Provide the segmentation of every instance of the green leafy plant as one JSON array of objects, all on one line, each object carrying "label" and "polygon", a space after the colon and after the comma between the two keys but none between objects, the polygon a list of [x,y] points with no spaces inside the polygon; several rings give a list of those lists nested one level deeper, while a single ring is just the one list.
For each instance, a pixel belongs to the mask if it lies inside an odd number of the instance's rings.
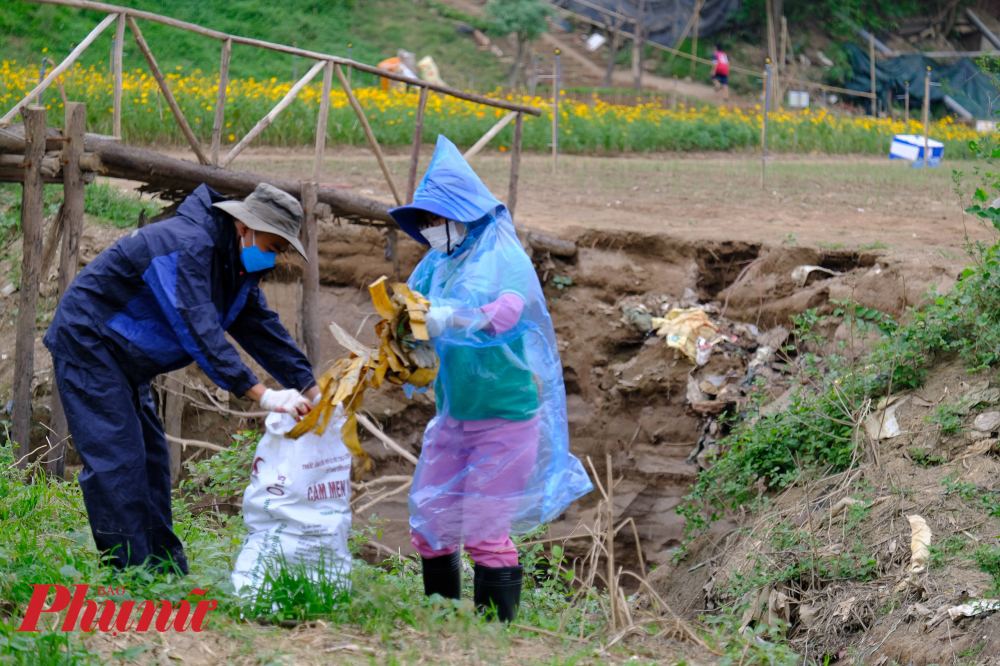
[{"label": "green leafy plant", "polygon": [[952,557],[962,552],[966,546],[966,541],[957,535],[950,535],[939,542],[929,546],[930,558],[929,563],[930,569],[938,569],[943,568]]},{"label": "green leafy plant", "polygon": [[248,484],[254,455],[261,435],[257,430],[238,432],[231,436],[233,441],[231,446],[205,460],[189,465],[190,477],[184,484],[184,489],[190,492],[202,492],[221,497],[226,497],[242,493]]},{"label": "green leafy plant", "polygon": [[912,446],[909,450],[910,457],[915,463],[925,468],[937,466],[946,463],[947,459],[941,455],[936,455],[925,449],[919,449]]},{"label": "green leafy plant", "polygon": [[567,289],[574,284],[572,278],[567,276],[555,275],[551,281],[551,285],[558,290],[562,290]]},{"label": "green leafy plant", "polygon": [[936,424],[940,427],[942,434],[957,434],[962,428],[961,405],[952,405],[942,404],[937,407],[935,411],[928,415],[923,421]]},{"label": "green leafy plant", "polygon": [[996,546],[985,546],[978,547],[971,557],[981,571],[991,576],[994,582],[994,593],[1000,594],[1000,547]]}]

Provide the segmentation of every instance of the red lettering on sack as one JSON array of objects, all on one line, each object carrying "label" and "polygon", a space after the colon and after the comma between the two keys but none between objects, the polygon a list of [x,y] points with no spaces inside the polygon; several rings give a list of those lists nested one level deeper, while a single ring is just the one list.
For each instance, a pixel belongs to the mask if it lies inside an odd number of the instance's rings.
[{"label": "red lettering on sack", "polygon": [[261,457],[256,457],[252,464],[252,476],[258,476],[258,465],[260,462],[264,462],[264,459]]}]

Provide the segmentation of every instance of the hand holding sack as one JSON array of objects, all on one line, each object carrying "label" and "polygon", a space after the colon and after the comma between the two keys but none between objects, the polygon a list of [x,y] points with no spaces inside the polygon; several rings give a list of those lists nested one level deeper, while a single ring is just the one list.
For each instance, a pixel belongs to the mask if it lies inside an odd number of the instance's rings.
[{"label": "hand holding sack", "polygon": [[259,402],[261,408],[267,411],[294,415],[297,421],[311,410],[310,401],[303,396],[300,392],[294,389],[278,390],[266,389]]}]

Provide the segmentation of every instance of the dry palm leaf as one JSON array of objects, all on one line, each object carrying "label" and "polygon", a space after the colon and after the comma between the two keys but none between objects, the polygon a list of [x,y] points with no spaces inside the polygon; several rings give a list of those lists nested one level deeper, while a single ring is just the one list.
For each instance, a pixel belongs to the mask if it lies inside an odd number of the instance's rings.
[{"label": "dry palm leaf", "polygon": [[426,387],[434,381],[439,369],[439,360],[429,339],[424,322],[430,303],[421,295],[401,283],[392,284],[392,298],[387,291],[387,278],[383,276],[368,287],[373,303],[381,318],[375,325],[378,347],[369,347],[361,343],[335,323],[331,323],[330,330],[337,341],[350,352],[349,356],[339,360],[317,381],[322,395],[319,402],[288,434],[294,440],[309,432],[324,434],[338,405],[343,404],[346,420],[342,427],[342,437],[355,459],[357,473],[362,473],[370,468],[370,460],[358,442],[356,412],[362,406],[364,391],[369,388],[379,389],[385,380],[397,385],[408,383],[418,388]]}]

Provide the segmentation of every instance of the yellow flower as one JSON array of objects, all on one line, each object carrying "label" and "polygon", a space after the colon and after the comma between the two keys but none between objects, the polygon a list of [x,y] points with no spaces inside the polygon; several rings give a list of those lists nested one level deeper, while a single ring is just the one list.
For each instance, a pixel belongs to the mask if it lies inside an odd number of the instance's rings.
[{"label": "yellow flower", "polygon": [[234,134],[229,134],[229,136],[228,138],[230,142],[235,141],[236,138]]}]

